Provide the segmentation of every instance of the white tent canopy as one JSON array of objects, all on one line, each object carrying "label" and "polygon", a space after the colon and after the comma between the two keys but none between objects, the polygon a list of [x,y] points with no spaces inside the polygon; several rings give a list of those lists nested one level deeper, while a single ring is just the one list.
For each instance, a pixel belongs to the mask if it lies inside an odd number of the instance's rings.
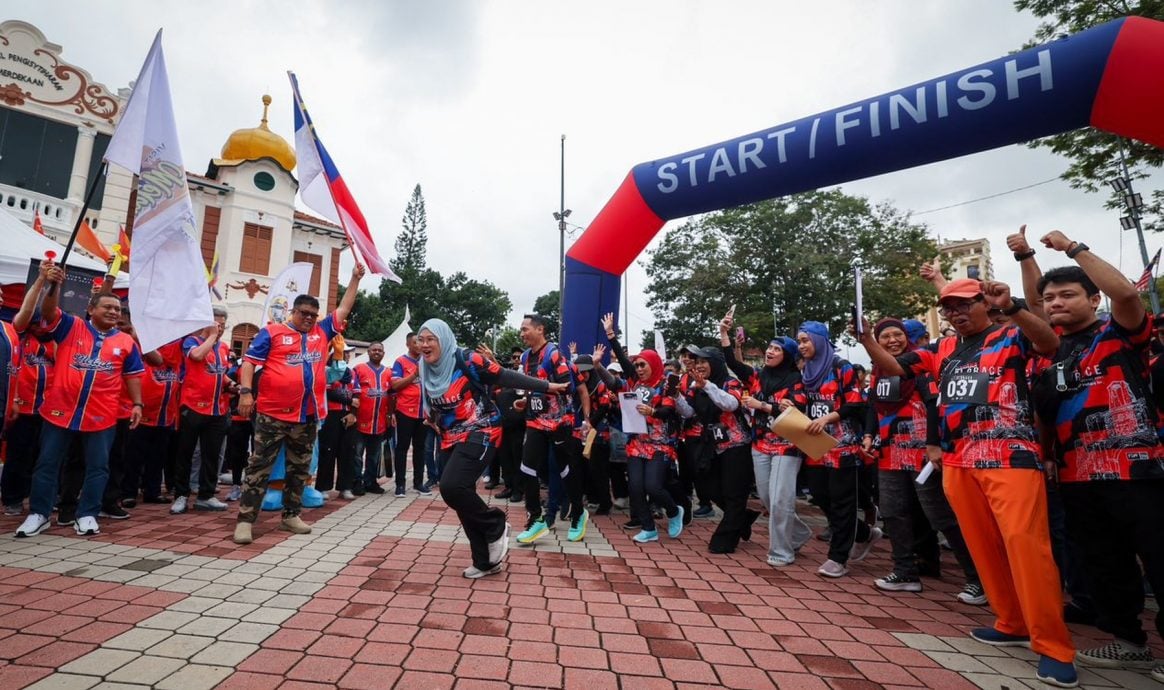
[{"label": "white tent canopy", "polygon": [[[407,351],[406,336],[412,330],[409,324],[410,314],[407,305],[404,317],[401,323],[394,332],[382,341],[385,351],[385,361],[388,367],[401,355]],[[369,361],[366,353],[352,358],[351,367]]]},{"label": "white tent canopy", "polygon": [[[64,247],[53,240],[40,234],[14,216],[5,209],[0,208],[0,285],[25,284],[27,280],[30,260],[34,258],[43,259],[45,251],[56,251],[57,261],[63,256]],[[104,264],[75,250],[70,255],[68,262],[70,266],[103,272],[107,269]],[[129,289],[128,273],[122,271],[117,278],[114,288]]]}]

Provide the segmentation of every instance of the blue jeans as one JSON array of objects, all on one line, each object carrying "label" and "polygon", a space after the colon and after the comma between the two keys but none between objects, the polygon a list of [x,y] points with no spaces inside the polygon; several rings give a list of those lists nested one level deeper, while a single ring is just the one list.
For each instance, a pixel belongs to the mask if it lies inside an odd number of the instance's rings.
[{"label": "blue jeans", "polygon": [[362,477],[362,484],[365,488],[377,483],[380,472],[384,443],[384,434],[365,434],[361,433],[357,436],[355,451],[356,470],[355,475],[357,479]]},{"label": "blue jeans", "polygon": [[812,532],[796,513],[796,479],[802,462],[800,457],[787,455],[771,455],[759,452],[753,447],[752,454],[757,492],[761,503],[769,512],[769,543],[768,559],[784,565],[791,564],[795,559],[796,551],[811,539]]},{"label": "blue jeans", "polygon": [[429,427],[425,426],[423,433],[425,434],[424,451],[423,451],[426,470],[429,478],[426,484],[430,488],[438,483],[442,473],[442,468],[439,463],[435,452],[436,448],[436,435]]},{"label": "blue jeans", "polygon": [[116,432],[116,427],[94,432],[75,432],[46,422],[42,425],[40,441],[40,454],[34,470],[30,503],[30,511],[47,517],[51,515],[53,506],[57,496],[61,466],[68,453],[73,438],[79,435],[82,444],[86,469],[77,510],[77,517],[96,517],[99,513],[109,474],[109,456]]}]

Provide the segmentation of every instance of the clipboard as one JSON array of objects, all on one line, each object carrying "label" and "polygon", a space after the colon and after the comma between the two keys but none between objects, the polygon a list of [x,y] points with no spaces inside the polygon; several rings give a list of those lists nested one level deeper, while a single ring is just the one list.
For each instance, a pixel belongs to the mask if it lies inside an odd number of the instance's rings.
[{"label": "clipboard", "polygon": [[619,392],[619,399],[623,433],[630,434],[634,433],[645,434],[648,430],[647,420],[636,408],[641,402],[637,392]]},{"label": "clipboard", "polygon": [[585,439],[583,450],[583,457],[587,459],[591,459],[592,448],[598,434],[597,430],[591,427]]},{"label": "clipboard", "polygon": [[819,460],[840,443],[837,439],[826,433],[815,435],[808,434],[806,430],[812,420],[794,407],[788,407],[771,422],[771,430],[792,443],[814,460]]}]

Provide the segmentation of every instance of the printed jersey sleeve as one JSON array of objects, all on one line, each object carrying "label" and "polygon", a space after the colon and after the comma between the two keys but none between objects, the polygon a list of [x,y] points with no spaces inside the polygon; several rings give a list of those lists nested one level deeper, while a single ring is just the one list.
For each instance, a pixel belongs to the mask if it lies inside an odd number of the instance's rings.
[{"label": "printed jersey sleeve", "polygon": [[336,325],[336,321],[334,312],[324,318],[318,323],[318,327],[322,329],[329,341],[336,337],[340,332]]},{"label": "printed jersey sleeve", "polygon": [[931,379],[936,379],[939,373],[937,369],[938,363],[936,353],[926,349],[918,349],[904,354],[896,358],[898,363],[904,370],[907,378],[923,378],[928,375]]},{"label": "printed jersey sleeve", "polygon": [[265,362],[270,352],[271,346],[271,338],[268,328],[262,328],[257,334],[245,354],[246,359],[257,364],[261,364]]},{"label": "printed jersey sleeve", "polygon": [[191,350],[192,350],[200,345],[202,341],[196,336],[191,335],[184,338],[181,343],[181,350],[184,357],[188,357]]},{"label": "printed jersey sleeve", "polygon": [[45,324],[43,331],[53,341],[59,344],[66,338],[72,327],[75,320],[75,317],[58,308],[55,320]]},{"label": "printed jersey sleeve", "polygon": [[392,379],[399,379],[404,378],[405,374],[404,373],[402,365],[399,358],[392,364]]},{"label": "printed jersey sleeve", "polygon": [[854,404],[859,405],[865,402],[862,392],[858,384],[858,378],[855,369],[847,362],[843,362],[840,367],[840,379],[839,383],[840,389],[839,403],[842,405]]},{"label": "printed jersey sleeve", "polygon": [[1132,329],[1126,329],[1113,318],[1110,322],[1115,331],[1121,335],[1130,345],[1138,349],[1145,347],[1150,343],[1154,332],[1154,318],[1150,315],[1146,313],[1140,325]]},{"label": "printed jersey sleeve", "polygon": [[466,364],[476,371],[482,382],[492,385],[496,383],[502,368],[496,361],[487,359],[478,353],[474,352],[469,352],[466,358]]},{"label": "printed jersey sleeve", "polygon": [[568,383],[571,379],[570,374],[571,364],[567,358],[563,356],[560,350],[555,350],[551,356],[551,366],[553,373],[551,381],[558,383]]},{"label": "printed jersey sleeve", "polygon": [[140,349],[136,342],[134,343],[126,356],[124,361],[122,374],[126,376],[138,376],[142,374],[145,369]]}]

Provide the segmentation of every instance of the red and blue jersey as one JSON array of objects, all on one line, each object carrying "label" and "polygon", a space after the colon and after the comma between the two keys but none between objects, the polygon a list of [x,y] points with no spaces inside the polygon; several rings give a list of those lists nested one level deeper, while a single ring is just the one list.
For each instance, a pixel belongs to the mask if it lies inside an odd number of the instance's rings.
[{"label": "red and blue jersey", "polygon": [[203,415],[220,416],[229,413],[229,396],[227,374],[231,366],[229,358],[230,350],[226,343],[218,342],[209,350],[202,361],[196,361],[189,355],[193,350],[204,343],[204,338],[192,335],[186,337],[181,344],[184,360],[184,369],[182,383],[181,406]]},{"label": "red and blue jersey", "polygon": [[46,325],[47,336],[56,343],[56,365],[52,382],[40,411],[42,417],[51,424],[75,431],[101,431],[114,426],[118,419],[124,377],[142,376],[144,366],[139,347],[131,336],[115,328],[103,333],[84,320],[58,310],[56,322]]},{"label": "red and blue jersey", "polygon": [[184,356],[182,342],[177,340],[158,348],[157,352],[164,361],[158,367],[145,362],[145,372],[142,378],[141,393],[143,406],[141,421],[142,425],[154,427],[173,428],[177,427],[179,402],[181,394],[181,380]]},{"label": "red and blue jersey", "polygon": [[46,393],[52,383],[56,350],[56,343],[51,341],[45,342],[31,335],[26,335],[22,342],[22,363],[16,381],[15,395],[13,400],[17,414],[38,414]]},{"label": "red and blue jersey", "polygon": [[761,454],[776,456],[800,456],[801,452],[794,445],[771,430],[770,425],[773,418],[780,413],[780,402],[786,399],[791,400],[794,406],[801,410],[806,409],[807,399],[802,381],[798,379],[791,385],[773,391],[765,396],[759,374],[755,374],[748,382],[752,396],[773,407],[772,415],[756,410],[753,419],[753,448]]},{"label": "red and blue jersey", "polygon": [[264,366],[261,390],[256,399],[257,412],[281,421],[297,423],[323,419],[326,415],[326,366],[331,339],[337,335],[334,316],[330,314],[305,333],[284,324],[270,324],[259,331],[246,353],[246,358],[254,364]]},{"label": "red and blue jersey", "polygon": [[[570,393],[556,394],[531,392],[527,400],[526,417],[526,428],[545,431],[554,431],[563,427],[572,428],[574,424],[572,389]],[[554,343],[547,342],[538,350],[527,349],[521,356],[521,370],[525,375],[554,383],[572,383],[574,376],[574,365],[564,356]]]},{"label": "red and blue jersey", "polygon": [[[626,454],[630,456],[647,460],[659,459],[673,462],[677,460],[677,448],[678,440],[676,419],[678,414],[675,410],[675,401],[673,397],[663,395],[663,384],[651,388],[643,384],[627,382],[626,390],[638,396],[640,403],[656,409],[656,414],[646,418],[647,426],[647,434],[627,434]],[[662,418],[658,416],[658,411],[668,409],[668,414]]]},{"label": "red and blue jersey", "polygon": [[[836,356],[824,380],[816,390],[805,389],[807,416],[815,420],[835,412],[840,413],[843,406],[850,405],[861,405],[864,401],[859,388],[857,374],[850,363]],[[861,438],[861,429],[854,417],[843,417],[840,421],[826,425],[825,432],[838,440],[839,444],[819,460],[808,457],[805,462],[807,466],[823,466],[833,468],[859,466],[864,463],[860,448]]]},{"label": "red and blue jersey", "polygon": [[0,404],[0,428],[3,424],[3,419],[7,417],[9,411],[14,404],[17,396],[16,391],[22,359],[22,347],[20,335],[9,322],[3,322],[0,331],[0,395],[4,396]]},{"label": "red and blue jersey", "polygon": [[382,365],[374,365],[369,362],[357,365],[353,371],[353,376],[359,391],[359,405],[356,412],[357,426],[360,433],[374,435],[384,434],[386,430],[392,394],[391,385],[393,378],[391,369]]},{"label": "red and blue jersey", "polygon": [[1074,372],[1068,372],[1072,391],[1061,397],[1054,422],[1056,452],[1062,462],[1059,472],[1060,482],[1075,482],[1164,478],[1164,448],[1158,438],[1159,417],[1151,394],[1148,364],[1149,345],[1154,332],[1152,318],[1148,315],[1137,329],[1127,330],[1111,318],[1084,333],[1063,336],[1058,359],[1078,346],[1084,347]]},{"label": "red and blue jersey", "polygon": [[[396,411],[410,418],[417,419],[421,418],[421,387],[419,377],[396,392]],[[408,377],[418,370],[419,361],[406,354],[397,358],[392,367],[392,377],[396,379],[403,379]]]},{"label": "red and blue jersey", "polygon": [[324,370],[329,380],[326,387],[327,412],[349,412],[351,402],[359,392],[352,370],[346,367],[341,370],[335,362]]},{"label": "red and blue jersey", "polygon": [[1041,450],[1034,427],[1027,373],[1029,360],[1036,355],[1032,345],[1017,327],[993,326],[980,334],[966,338],[946,337],[938,340],[936,352],[921,349],[903,354],[896,359],[910,376],[928,375],[937,382],[941,440],[944,466],[972,469],[1016,468],[1025,469],[1041,469]]},{"label": "red and blue jersey", "polygon": [[428,402],[432,420],[439,431],[441,449],[448,449],[465,440],[473,433],[483,433],[491,445],[497,446],[501,438],[500,412],[493,400],[487,395],[488,387],[497,381],[502,368],[495,361],[487,360],[478,353],[466,349],[459,354],[465,365],[455,367],[450,384],[444,395],[439,398],[428,397]]},{"label": "red and blue jersey", "polygon": [[878,467],[882,471],[920,470],[926,463],[925,449],[927,444],[928,425],[926,401],[932,400],[936,393],[936,387],[928,376],[918,377],[915,385],[903,385],[902,376],[880,376],[876,373],[870,373],[869,400],[873,411],[870,418],[877,421],[879,444]]}]

